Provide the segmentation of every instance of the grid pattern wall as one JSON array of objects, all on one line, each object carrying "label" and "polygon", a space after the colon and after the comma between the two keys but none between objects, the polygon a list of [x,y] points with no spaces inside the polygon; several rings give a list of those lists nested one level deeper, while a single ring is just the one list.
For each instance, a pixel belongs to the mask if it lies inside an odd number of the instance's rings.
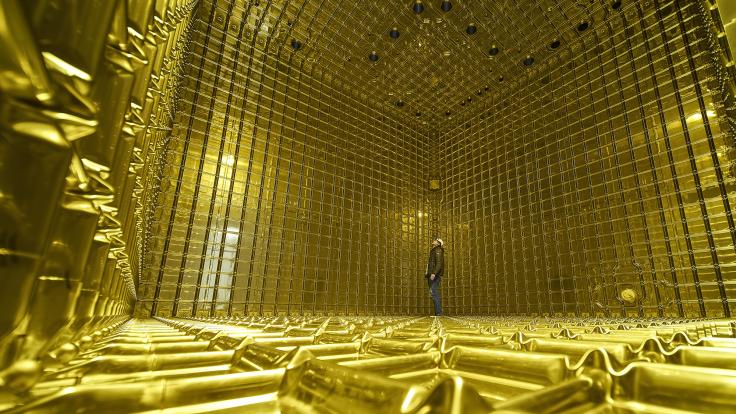
[{"label": "grid pattern wall", "polygon": [[441,223],[448,245],[448,272],[443,289],[449,311],[457,313],[599,315],[729,316],[736,299],[736,234],[731,209],[734,202],[734,177],[726,169],[734,152],[734,140],[718,83],[718,66],[712,58],[707,24],[697,2],[657,0],[643,6],[633,3],[583,35],[580,43],[560,51],[557,60],[535,70],[505,95],[489,98],[482,110],[464,117],[455,117],[441,135],[445,181]]},{"label": "grid pattern wall", "polygon": [[278,6],[269,2],[257,8],[250,2],[241,3],[201,2],[192,35],[191,57],[180,104],[180,113],[171,139],[152,239],[141,303],[143,309],[158,315],[184,316],[286,313],[387,314],[415,313],[430,305],[422,275],[429,238],[425,225],[427,206],[425,187],[426,146],[415,122],[390,118],[364,98],[355,96],[337,77],[292,61],[293,49],[280,47],[275,54],[266,54],[271,38],[262,24],[264,14],[276,16],[276,25],[280,25]]}]

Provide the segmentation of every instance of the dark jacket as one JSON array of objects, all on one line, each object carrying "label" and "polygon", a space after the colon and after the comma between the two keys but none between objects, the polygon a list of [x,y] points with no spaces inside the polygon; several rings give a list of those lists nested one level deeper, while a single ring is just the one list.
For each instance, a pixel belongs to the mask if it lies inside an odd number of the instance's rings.
[{"label": "dark jacket", "polygon": [[425,276],[427,279],[432,274],[436,274],[436,277],[442,277],[444,270],[444,250],[442,246],[437,246],[432,248],[430,252],[427,269]]}]

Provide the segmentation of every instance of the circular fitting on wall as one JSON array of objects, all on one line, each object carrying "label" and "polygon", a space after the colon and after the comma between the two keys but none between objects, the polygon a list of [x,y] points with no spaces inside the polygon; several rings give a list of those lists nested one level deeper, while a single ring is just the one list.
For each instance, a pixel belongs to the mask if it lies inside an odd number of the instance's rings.
[{"label": "circular fitting on wall", "polygon": [[496,45],[492,45],[490,49],[489,50],[489,55],[494,56],[496,56],[500,51],[500,50]]},{"label": "circular fitting on wall", "polygon": [[448,118],[451,114],[451,110],[450,112],[449,110],[445,112],[445,114]]},{"label": "circular fitting on wall", "polygon": [[560,47],[561,43],[560,40],[556,39],[555,39],[550,43],[549,47],[554,50]]},{"label": "circular fitting on wall", "polygon": [[504,77],[502,76],[500,76],[497,78],[498,82],[502,82],[504,81]]},{"label": "circular fitting on wall", "polygon": [[611,8],[615,10],[619,10],[622,6],[622,1],[620,0],[613,0],[611,3]]},{"label": "circular fitting on wall", "polygon": [[425,7],[421,0],[417,0],[413,3],[412,10],[413,10],[415,14],[420,14],[424,11]]},{"label": "circular fitting on wall", "polygon": [[634,289],[630,288],[626,288],[621,291],[620,296],[622,301],[627,304],[630,305],[636,304],[638,302],[639,298],[638,294]]},{"label": "circular fitting on wall", "polygon": [[469,35],[473,35],[477,32],[477,28],[475,24],[474,23],[470,23],[467,27],[466,29],[466,33]]},{"label": "circular fitting on wall", "polygon": [[392,39],[398,39],[400,35],[399,29],[395,27],[390,30],[389,35]]},{"label": "circular fitting on wall", "polygon": [[589,27],[589,22],[587,21],[582,21],[578,24],[577,29],[580,32],[582,32],[588,29]]},{"label": "circular fitting on wall", "polygon": [[452,9],[452,5],[451,1],[447,0],[443,0],[440,7],[443,12],[448,12]]},{"label": "circular fitting on wall", "polygon": [[296,39],[292,39],[291,42],[291,46],[296,52],[296,50],[300,50],[302,46],[302,44],[300,41]]},{"label": "circular fitting on wall", "polygon": [[532,56],[528,55],[527,55],[525,59],[523,60],[523,64],[526,66],[530,66],[534,63],[534,59]]},{"label": "circular fitting on wall", "polygon": [[416,114],[415,112],[416,117],[420,117],[422,114],[422,113],[417,111]]},{"label": "circular fitting on wall", "polygon": [[399,100],[396,102],[396,106],[399,107],[403,107],[405,104],[403,100]]},{"label": "circular fitting on wall", "polygon": [[369,55],[368,57],[370,61],[375,63],[376,62],[379,60],[379,56],[376,51],[372,51]]}]

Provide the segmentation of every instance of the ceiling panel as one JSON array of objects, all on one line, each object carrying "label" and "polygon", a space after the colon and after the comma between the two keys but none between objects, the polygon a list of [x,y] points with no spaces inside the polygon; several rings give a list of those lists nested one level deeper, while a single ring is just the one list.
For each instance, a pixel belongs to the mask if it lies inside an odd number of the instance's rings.
[{"label": "ceiling panel", "polygon": [[[443,11],[442,0],[418,2],[414,0],[351,1],[345,0],[240,0],[253,16],[261,16],[266,8],[266,16],[260,30],[262,34],[276,38],[268,44],[269,53],[275,54],[294,53],[292,62],[315,65],[345,80],[349,87],[380,103],[384,103],[406,115],[419,117],[430,125],[436,125],[448,117],[473,106],[487,94],[502,93],[530,71],[556,60],[551,58],[575,43],[596,25],[605,24],[606,17],[627,7],[634,0],[503,0],[450,0],[451,10]],[[374,63],[368,58],[373,51],[379,57]],[[416,3],[423,6],[422,13],[414,13]],[[472,35],[468,30],[471,25],[476,29]],[[494,56],[490,52],[494,47],[499,51]],[[399,37],[390,36],[394,28]]]}]

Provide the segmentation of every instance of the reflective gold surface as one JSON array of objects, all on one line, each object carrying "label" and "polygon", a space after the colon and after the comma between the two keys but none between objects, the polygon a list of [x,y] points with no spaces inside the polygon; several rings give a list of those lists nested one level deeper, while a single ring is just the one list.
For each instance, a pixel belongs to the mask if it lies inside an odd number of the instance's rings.
[{"label": "reflective gold surface", "polygon": [[129,1],[53,2],[8,0],[0,4],[0,242],[0,275],[4,283],[0,293],[0,401],[22,393],[34,385],[41,368],[68,361],[91,340],[82,333],[124,321],[132,315],[147,215],[141,203],[152,196],[149,181],[157,177],[163,131],[170,129],[179,67],[184,54],[187,29],[195,1]]},{"label": "reflective gold surface", "polygon": [[350,91],[342,79],[314,66],[307,68],[302,51],[294,52],[288,41],[270,34],[287,31],[293,8],[317,6],[308,2],[273,3],[204,1],[197,8],[188,62],[158,198],[155,207],[155,219],[148,242],[150,254],[141,281],[140,313],[173,316],[323,312],[413,314],[429,304],[422,275],[430,240],[427,217],[429,201],[425,195],[428,147],[414,115],[397,116],[381,111],[370,98]]},{"label": "reflective gold surface", "polygon": [[444,176],[441,229],[447,243],[448,281],[445,292],[447,311],[496,314],[525,313],[564,315],[731,316],[736,282],[736,235],[733,212],[736,178],[734,142],[733,80],[722,59],[727,49],[720,48],[709,10],[700,1],[659,1],[624,7],[610,17],[608,24],[595,26],[581,35],[579,43],[559,51],[548,63],[530,68],[528,77],[510,85],[507,91],[484,101],[482,107],[453,116],[440,136]]},{"label": "reflective gold surface", "polygon": [[371,317],[367,318],[325,317],[250,317],[246,318],[131,320],[112,329],[92,334],[90,344],[66,364],[46,368],[38,384],[8,412],[54,413],[79,411],[200,413],[205,412],[290,413],[324,412],[461,413],[730,413],[736,409],[734,395],[736,324],[727,320],[698,321],[607,319]]},{"label": "reflective gold surface", "polygon": [[[562,31],[561,47],[536,56],[535,64],[498,79],[494,87],[425,128],[425,119],[369,93],[346,93],[372,87],[345,83],[333,65],[349,36],[319,43],[324,33],[310,40],[298,29],[308,20],[314,32],[336,30],[328,22],[340,15],[349,21],[371,10],[354,4],[266,3],[210,1],[199,4],[192,34],[192,56],[186,71],[183,91],[157,200],[142,283],[141,315],[199,316],[328,312],[353,314],[418,312],[430,305],[420,275],[429,236],[441,233],[448,245],[448,276],[442,286],[447,311],[462,314],[628,315],[670,317],[730,317],[736,258],[736,229],[731,211],[734,187],[734,116],[730,56],[717,7],[701,2],[626,2],[589,5],[589,28],[580,32],[573,24],[583,7],[568,16],[575,32]],[[445,31],[423,27],[426,16],[401,26],[407,37],[423,35],[441,45]],[[398,67],[404,57],[426,58],[407,43],[396,43],[382,61]],[[449,22],[484,5],[473,4],[442,17]],[[345,70],[359,82],[365,75],[352,60]],[[573,6],[551,5],[542,18]],[[390,78],[394,66],[369,69]],[[295,51],[290,42],[293,37],[310,45]],[[513,44],[514,36],[500,36],[499,43]],[[508,63],[512,52],[506,50],[497,57]],[[513,7],[506,18],[521,20]],[[419,82],[420,72],[406,82]]]},{"label": "reflective gold surface", "polygon": [[[0,408],[9,412],[168,412],[643,413],[734,412],[736,327],[732,321],[736,278],[736,226],[732,212],[736,179],[736,9],[729,0],[474,1],[214,0],[2,0],[0,7]],[[446,318],[426,318],[431,304],[423,276],[430,240],[437,235],[445,239],[447,269],[440,285]]]}]

